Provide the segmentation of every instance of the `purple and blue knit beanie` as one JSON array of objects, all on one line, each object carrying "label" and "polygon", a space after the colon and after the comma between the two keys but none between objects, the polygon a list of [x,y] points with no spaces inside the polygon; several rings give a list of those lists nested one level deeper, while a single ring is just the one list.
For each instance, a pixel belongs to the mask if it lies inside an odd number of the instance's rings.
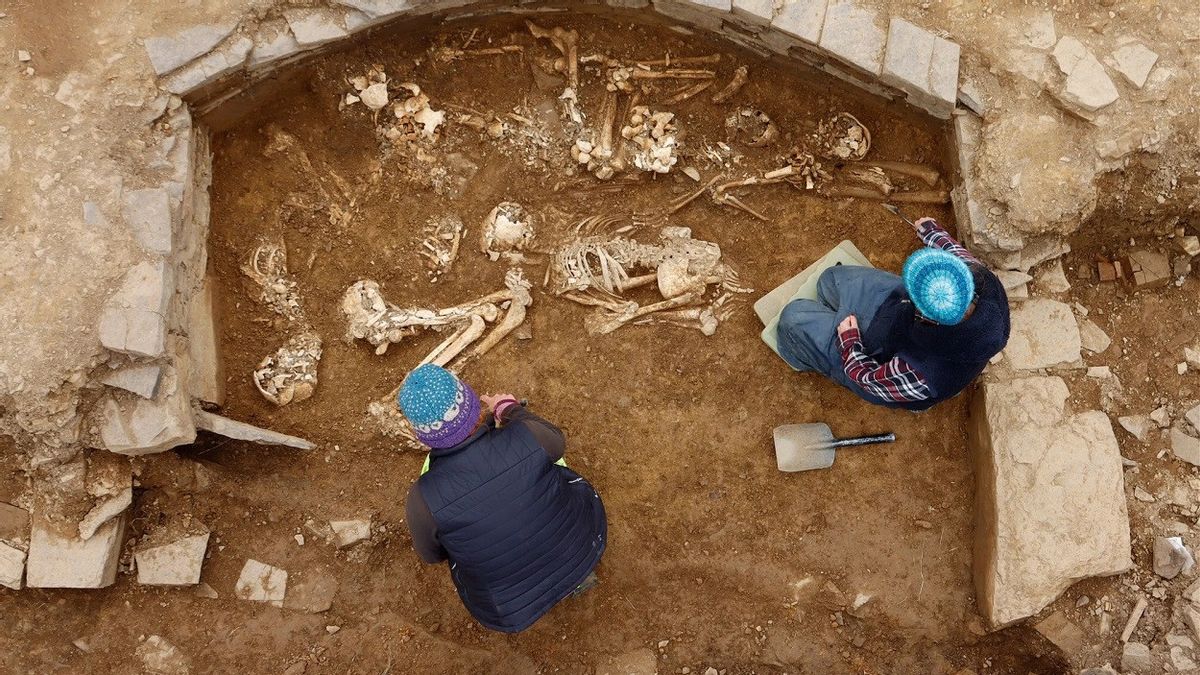
[{"label": "purple and blue knit beanie", "polygon": [[974,297],[975,292],[973,275],[965,262],[955,255],[939,249],[925,248],[914,252],[906,261],[902,275],[904,284],[910,298],[921,315],[941,325],[955,325],[961,322]]},{"label": "purple and blue knit beanie", "polygon": [[398,406],[405,417],[411,424],[419,440],[432,448],[450,448],[466,440],[473,432],[481,416],[481,401],[471,387],[444,368],[431,364],[424,364],[413,370],[406,378],[397,397]]}]

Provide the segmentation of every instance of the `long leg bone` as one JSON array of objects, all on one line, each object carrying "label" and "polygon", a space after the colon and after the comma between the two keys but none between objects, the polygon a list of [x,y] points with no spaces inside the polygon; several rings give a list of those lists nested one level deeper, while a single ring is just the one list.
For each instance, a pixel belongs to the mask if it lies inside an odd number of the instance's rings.
[{"label": "long leg bone", "polygon": [[618,313],[608,313],[592,314],[585,319],[585,327],[590,335],[604,335],[612,332],[629,322],[656,312],[680,307],[697,302],[700,298],[700,294],[694,293],[680,296],[642,307],[638,307],[635,303],[631,303],[635,309]]},{"label": "long leg bone", "polygon": [[744,65],[737,68],[731,81],[727,86],[711,98],[711,102],[720,104],[724,102],[736,94],[748,81],[748,67]]},{"label": "long leg bone", "polygon": [[481,315],[471,315],[468,322],[462,326],[421,361],[419,365],[430,363],[443,367],[461,353],[468,346],[480,338],[486,328],[486,322]]}]

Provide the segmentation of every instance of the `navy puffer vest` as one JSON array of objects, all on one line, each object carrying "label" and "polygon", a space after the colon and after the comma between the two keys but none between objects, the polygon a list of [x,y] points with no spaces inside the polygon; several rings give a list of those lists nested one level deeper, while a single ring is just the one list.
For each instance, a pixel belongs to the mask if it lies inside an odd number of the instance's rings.
[{"label": "navy puffer vest", "polygon": [[972,315],[959,324],[950,326],[935,325],[917,321],[913,304],[902,286],[888,296],[872,319],[862,337],[864,350],[882,364],[895,356],[900,356],[923,376],[931,391],[931,398],[922,401],[898,403],[880,400],[872,401],[884,406],[914,410],[924,410],[961,392],[984,370],[991,358],[1004,349],[1010,335],[1010,320],[1007,296],[1002,284],[990,270],[971,264],[977,290],[976,307]]},{"label": "navy puffer vest", "polygon": [[429,470],[416,483],[436,523],[439,543],[447,550],[452,578],[464,605],[481,624],[496,631],[511,632],[523,631],[574,590],[597,565],[606,544],[606,516],[600,497],[585,480],[565,467],[555,465],[524,425],[516,424],[496,429],[490,424],[463,443],[450,449],[434,449]]}]

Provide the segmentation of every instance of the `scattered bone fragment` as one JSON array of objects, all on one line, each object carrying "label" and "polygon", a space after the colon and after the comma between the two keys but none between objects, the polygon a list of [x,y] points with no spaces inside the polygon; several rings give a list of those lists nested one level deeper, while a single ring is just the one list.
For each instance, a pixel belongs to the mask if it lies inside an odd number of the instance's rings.
[{"label": "scattered bone fragment", "polygon": [[276,313],[290,320],[301,320],[303,313],[295,279],[288,273],[286,249],[282,243],[267,241],[259,245],[252,253],[248,262],[242,266],[242,271],[260,286],[260,300]]},{"label": "scattered bone fragment", "polygon": [[633,106],[628,124],[621,129],[621,136],[632,144],[636,149],[632,157],[632,164],[643,171],[665,174],[678,162],[679,141],[674,112],[652,111],[647,106]]},{"label": "scattered bone fragment", "polygon": [[371,518],[359,518],[346,520],[332,520],[329,524],[332,531],[338,548],[346,548],[362,541],[370,539],[371,533]]},{"label": "scattered bone fragment", "polygon": [[312,396],[318,383],[317,366],[322,354],[322,343],[320,337],[311,331],[306,331],[292,337],[273,354],[264,358],[253,374],[254,385],[264,397],[279,406],[308,399]]},{"label": "scattered bone fragment", "polygon": [[425,237],[421,243],[420,253],[426,260],[426,265],[431,281],[435,281],[442,275],[448,272],[457,258],[465,229],[463,222],[456,214],[446,214],[441,217],[430,220],[424,228]]},{"label": "scattered bone fragment", "polygon": [[680,103],[701,93],[713,85],[712,81],[703,81],[692,85],[685,87],[665,101],[669,105],[674,105]]},{"label": "scattered bone fragment", "polygon": [[578,109],[579,76],[578,35],[577,31],[557,27],[546,29],[531,21],[527,21],[526,25],[535,39],[548,39],[560,54],[559,58],[555,60],[554,67],[556,71],[565,75],[568,84],[558,99],[563,101],[568,119],[578,125],[582,123],[582,116]]},{"label": "scattered bone fragment", "polygon": [[734,111],[725,121],[726,128],[730,129],[735,137],[751,147],[761,147],[773,144],[779,137],[780,133],[777,126],[766,113],[758,109],[750,107],[741,107]]},{"label": "scattered bone fragment", "polygon": [[535,236],[532,217],[520,204],[513,202],[502,202],[490,211],[482,223],[480,238],[480,250],[494,261],[499,259],[502,255],[518,253],[526,249]]},{"label": "scattered bone fragment", "polygon": [[748,81],[748,67],[744,65],[737,68],[729,84],[711,98],[711,102],[718,104],[723,103],[736,94],[742,89]]}]

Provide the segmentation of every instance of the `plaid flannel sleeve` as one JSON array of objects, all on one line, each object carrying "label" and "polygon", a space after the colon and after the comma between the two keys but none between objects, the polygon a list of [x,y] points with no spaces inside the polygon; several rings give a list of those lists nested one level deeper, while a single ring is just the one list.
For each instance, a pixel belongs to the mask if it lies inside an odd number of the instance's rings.
[{"label": "plaid flannel sleeve", "polygon": [[969,264],[982,265],[982,263],[957,241],[940,225],[933,221],[922,226],[918,235],[926,246],[943,250],[953,254]]},{"label": "plaid flannel sleeve", "polygon": [[880,364],[865,354],[859,332],[856,328],[844,332],[839,335],[839,345],[843,360],[843,368],[848,377],[866,391],[881,399],[891,402],[914,402],[928,399],[931,395],[928,385],[923,377],[905,361],[896,357],[884,364]]}]

